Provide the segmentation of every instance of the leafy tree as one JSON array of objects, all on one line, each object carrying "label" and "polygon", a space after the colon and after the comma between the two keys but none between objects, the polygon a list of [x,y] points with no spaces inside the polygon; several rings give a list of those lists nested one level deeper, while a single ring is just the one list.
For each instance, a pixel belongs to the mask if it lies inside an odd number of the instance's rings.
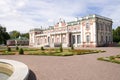
[{"label": "leafy tree", "polygon": [[9,51],[11,51],[11,47],[7,47],[7,51],[11,52]]},{"label": "leafy tree", "polygon": [[116,27],[118,28],[112,30],[113,36],[113,42],[120,42],[120,26]]},{"label": "leafy tree", "polygon": [[42,51],[45,50],[43,46],[41,48]]},{"label": "leafy tree", "polygon": [[62,42],[60,45],[60,52],[63,52]]},{"label": "leafy tree", "polygon": [[21,37],[25,37],[29,39],[29,33],[23,33],[22,32]]},{"label": "leafy tree", "polygon": [[6,44],[6,40],[10,39],[10,37],[8,33],[6,32],[6,28],[1,26],[0,24],[0,44]]},{"label": "leafy tree", "polygon": [[23,55],[24,53],[24,51],[21,47],[19,50],[19,54]]},{"label": "leafy tree", "polygon": [[16,46],[16,50],[19,50],[19,48],[20,47]]},{"label": "leafy tree", "polygon": [[20,32],[19,32],[15,30],[13,31],[12,31],[9,33],[11,38],[14,39],[19,37],[20,36]]},{"label": "leafy tree", "polygon": [[71,48],[71,50],[74,50],[74,47],[72,43]]}]

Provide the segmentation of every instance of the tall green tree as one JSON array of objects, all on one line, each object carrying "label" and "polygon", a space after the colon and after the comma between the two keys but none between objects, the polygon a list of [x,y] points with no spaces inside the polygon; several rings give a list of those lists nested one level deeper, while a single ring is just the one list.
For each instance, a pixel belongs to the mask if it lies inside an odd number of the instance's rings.
[{"label": "tall green tree", "polygon": [[120,42],[120,26],[116,27],[118,28],[112,30],[113,36],[113,42]]},{"label": "tall green tree", "polygon": [[21,37],[25,37],[29,39],[29,33],[21,33]]},{"label": "tall green tree", "polygon": [[6,32],[6,28],[1,26],[0,24],[0,44],[6,44],[6,40],[10,39],[10,37],[8,33]]},{"label": "tall green tree", "polygon": [[20,32],[15,30],[13,31],[12,31],[9,33],[12,40],[13,39],[18,38],[20,36]]}]

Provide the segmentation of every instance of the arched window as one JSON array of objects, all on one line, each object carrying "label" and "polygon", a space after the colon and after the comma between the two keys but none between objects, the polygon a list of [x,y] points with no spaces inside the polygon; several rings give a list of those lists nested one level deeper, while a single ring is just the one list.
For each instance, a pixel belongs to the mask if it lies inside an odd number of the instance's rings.
[{"label": "arched window", "polygon": [[90,41],[90,35],[87,35],[86,38],[86,42],[89,43]]}]

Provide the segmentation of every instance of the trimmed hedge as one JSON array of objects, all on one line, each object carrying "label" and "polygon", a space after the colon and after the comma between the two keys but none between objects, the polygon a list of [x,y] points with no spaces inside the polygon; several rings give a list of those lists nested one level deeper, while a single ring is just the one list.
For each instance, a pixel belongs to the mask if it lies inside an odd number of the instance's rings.
[{"label": "trimmed hedge", "polygon": [[21,48],[20,47],[19,54],[23,55],[24,54],[24,50]]}]

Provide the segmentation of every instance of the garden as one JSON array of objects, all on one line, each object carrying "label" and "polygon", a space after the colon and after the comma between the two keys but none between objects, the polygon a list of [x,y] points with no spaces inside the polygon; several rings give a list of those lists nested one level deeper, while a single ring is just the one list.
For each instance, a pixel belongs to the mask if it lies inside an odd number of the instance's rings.
[{"label": "garden", "polygon": [[119,55],[106,57],[101,57],[97,59],[100,60],[110,62],[120,64],[120,53]]},{"label": "garden", "polygon": [[24,47],[18,46],[14,47],[7,46],[3,47],[0,47],[0,55],[39,55],[54,56],[66,56],[81,55],[87,54],[102,53],[106,51],[100,50],[96,50],[82,49],[75,49],[72,47],[67,49],[63,49],[62,46],[55,48],[43,48],[45,47],[38,48],[34,48]]}]

